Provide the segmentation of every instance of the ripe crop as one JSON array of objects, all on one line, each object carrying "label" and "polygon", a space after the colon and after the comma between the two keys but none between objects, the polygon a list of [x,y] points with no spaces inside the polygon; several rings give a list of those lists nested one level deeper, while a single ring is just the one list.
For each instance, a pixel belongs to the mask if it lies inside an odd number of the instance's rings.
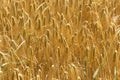
[{"label": "ripe crop", "polygon": [[119,80],[120,78],[120,38],[120,0],[0,0],[0,58],[0,79],[3,80]]}]

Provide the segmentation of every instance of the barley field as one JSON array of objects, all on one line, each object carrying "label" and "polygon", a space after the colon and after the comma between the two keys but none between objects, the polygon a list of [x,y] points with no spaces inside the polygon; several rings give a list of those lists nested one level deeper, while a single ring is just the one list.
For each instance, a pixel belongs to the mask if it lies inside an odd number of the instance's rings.
[{"label": "barley field", "polygon": [[120,80],[120,0],[0,0],[0,80]]}]

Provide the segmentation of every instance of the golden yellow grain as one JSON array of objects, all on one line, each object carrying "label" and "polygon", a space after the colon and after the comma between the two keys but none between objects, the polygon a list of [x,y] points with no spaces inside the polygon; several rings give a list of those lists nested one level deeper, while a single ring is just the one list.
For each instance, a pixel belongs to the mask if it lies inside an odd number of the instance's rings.
[{"label": "golden yellow grain", "polygon": [[120,46],[119,48],[120,42],[120,30],[119,26],[120,20],[119,13],[120,15],[120,1],[118,0],[113,1],[109,0],[20,0],[1,0],[0,3],[1,7],[0,8],[0,66],[0,78],[3,80],[89,80],[87,79],[94,80],[104,79],[109,80],[119,80],[120,71],[119,69],[120,65],[119,60]]}]

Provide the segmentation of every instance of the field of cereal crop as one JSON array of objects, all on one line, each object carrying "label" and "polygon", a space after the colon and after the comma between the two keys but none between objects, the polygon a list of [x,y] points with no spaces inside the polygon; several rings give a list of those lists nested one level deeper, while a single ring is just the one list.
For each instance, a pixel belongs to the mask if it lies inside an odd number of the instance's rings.
[{"label": "field of cereal crop", "polygon": [[120,0],[0,0],[0,80],[120,80]]}]

